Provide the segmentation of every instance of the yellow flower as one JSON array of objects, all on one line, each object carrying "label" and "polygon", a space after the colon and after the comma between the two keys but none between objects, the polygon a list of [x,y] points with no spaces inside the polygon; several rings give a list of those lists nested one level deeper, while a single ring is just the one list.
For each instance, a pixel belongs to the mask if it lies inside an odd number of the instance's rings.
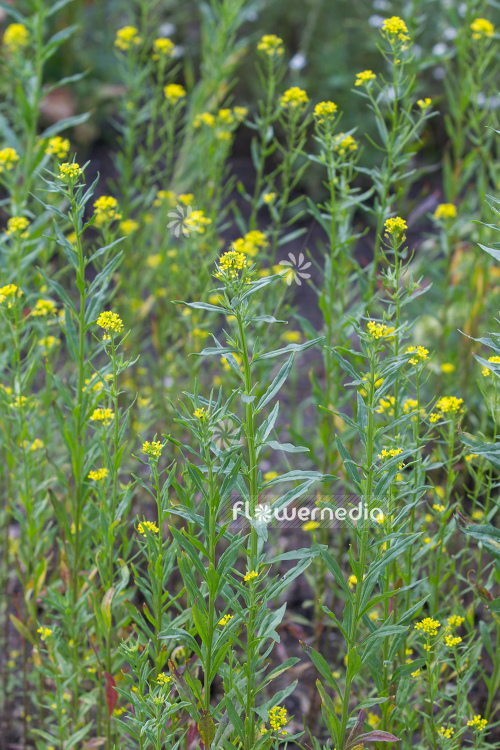
[{"label": "yellow flower", "polygon": [[[490,362],[494,364],[500,364],[500,356],[493,356],[488,358],[488,362]],[[482,372],[483,376],[488,377],[486,376],[490,375],[490,370],[486,367],[482,367]]]},{"label": "yellow flower", "polygon": [[360,86],[364,84],[368,84],[369,81],[376,79],[376,74],[374,74],[372,70],[366,70],[356,74],[355,86]]},{"label": "yellow flower", "polygon": [[186,96],[186,92],[183,86],[173,83],[164,87],[164,94],[166,99],[174,104],[178,102]]},{"label": "yellow flower", "polygon": [[98,408],[93,411],[90,417],[90,421],[100,421],[105,425],[109,425],[114,418],[114,412],[109,408]]},{"label": "yellow flower", "polygon": [[99,468],[101,469],[91,470],[88,475],[88,478],[94,481],[100,481],[106,478],[108,478],[107,477],[109,473],[107,468]]},{"label": "yellow flower", "polygon": [[409,364],[415,366],[426,361],[427,361],[429,353],[428,350],[421,346],[415,347],[411,346],[407,348],[407,353],[412,353],[413,356],[409,359]]},{"label": "yellow flower", "polygon": [[94,213],[96,217],[95,224],[100,227],[112,221],[119,220],[123,217],[116,209],[118,205],[117,200],[111,196],[102,196],[94,202]]},{"label": "yellow flower", "polygon": [[242,253],[233,250],[225,253],[219,258],[218,269],[215,275],[219,278],[225,277],[231,279],[237,278],[240,271],[247,267],[247,257]]},{"label": "yellow flower", "polygon": [[153,534],[158,533],[159,529],[154,522],[146,521],[138,524],[138,531],[141,535],[146,536],[146,529]]},{"label": "yellow flower", "polygon": [[370,320],[367,324],[367,329],[369,334],[375,339],[379,339],[384,338],[390,334],[394,331],[394,327],[390,327],[384,324],[380,323]]},{"label": "yellow flower", "polygon": [[171,39],[164,37],[158,37],[153,43],[153,59],[157,60],[171,56],[172,56],[175,46]]},{"label": "yellow flower", "polygon": [[320,526],[319,522],[311,520],[303,524],[302,529],[305,531],[312,531],[316,530]]},{"label": "yellow flower", "polygon": [[155,269],[161,264],[162,259],[162,255],[160,254],[155,254],[148,256],[146,260],[147,264],[150,268]]},{"label": "yellow flower", "polygon": [[128,219],[120,222],[120,228],[124,235],[129,236],[139,228],[139,223],[132,219]]},{"label": "yellow flower", "polygon": [[417,104],[422,110],[426,109],[431,106],[432,102],[432,98],[427,97],[426,98],[417,100]]},{"label": "yellow flower", "polygon": [[293,330],[289,330],[282,333],[280,339],[288,343],[300,343],[302,340],[302,335],[300,331]]},{"label": "yellow flower", "polygon": [[334,102],[330,101],[324,101],[317,104],[314,109],[314,116],[319,124],[323,124],[327,120],[334,120],[338,107]]},{"label": "yellow flower", "polygon": [[292,87],[285,91],[280,100],[280,105],[285,108],[301,108],[309,102],[306,92],[298,87]]},{"label": "yellow flower", "polygon": [[445,511],[445,506],[444,506],[440,504],[433,504],[432,508],[438,512],[442,512]]},{"label": "yellow flower", "polygon": [[40,449],[44,447],[44,444],[42,440],[38,438],[36,438],[33,442],[31,446],[30,450],[33,451]]},{"label": "yellow flower", "polygon": [[245,574],[244,579],[245,582],[248,582],[258,577],[259,574],[255,571],[250,571]]},{"label": "yellow flower", "polygon": [[13,306],[15,296],[20,297],[22,294],[21,290],[19,290],[17,286],[13,284],[10,284],[0,288],[0,305],[7,299],[7,307],[10,308]]},{"label": "yellow flower", "polygon": [[52,629],[45,627],[42,626],[37,629],[37,633],[41,634],[40,635],[41,640],[44,641],[52,634]]},{"label": "yellow flower", "polygon": [[129,25],[121,28],[117,31],[115,41],[114,43],[117,48],[123,51],[127,51],[136,46],[140,45],[142,41],[137,29],[134,27]]},{"label": "yellow flower", "polygon": [[270,205],[271,204],[275,201],[276,197],[276,193],[274,192],[268,192],[263,195],[263,200],[266,205]]},{"label": "yellow flower", "polygon": [[287,711],[285,707],[278,707],[278,706],[270,709],[268,713],[270,726],[272,727],[272,729],[283,734],[287,734],[281,729],[287,724],[288,720]]},{"label": "yellow flower", "polygon": [[207,416],[207,413],[204,407],[200,408],[197,408],[194,413],[194,417],[201,421],[202,420]]},{"label": "yellow flower", "polygon": [[382,26],[382,31],[389,35],[396,36],[402,41],[406,41],[408,38],[408,29],[404,21],[400,17],[394,16],[385,20]]},{"label": "yellow flower", "polygon": [[357,584],[358,580],[356,576],[357,575],[351,574],[348,579],[349,587],[350,588],[352,589]]},{"label": "yellow flower", "polygon": [[14,168],[15,163],[19,161],[20,158],[15,149],[7,147],[0,150],[0,173],[4,172],[5,170],[10,171]]},{"label": "yellow flower", "polygon": [[438,630],[441,626],[440,622],[428,616],[418,623],[415,624],[415,629],[431,636],[437,635]]},{"label": "yellow flower", "polygon": [[82,171],[78,163],[64,163],[60,165],[60,171],[59,178],[65,181],[72,182],[82,175]]},{"label": "yellow flower", "polygon": [[405,231],[407,227],[406,221],[399,217],[394,217],[386,220],[384,225],[385,229],[385,237],[392,237],[399,243],[404,242],[406,238]]},{"label": "yellow flower", "polygon": [[[463,403],[463,399],[452,396],[450,397],[443,397],[438,401],[435,408],[443,414],[450,413],[456,413],[460,408]],[[436,419],[432,420],[430,421],[438,421]]]},{"label": "yellow flower", "polygon": [[32,312],[32,316],[36,317],[39,316],[46,317],[44,316],[55,314],[57,310],[56,304],[51,300],[47,300],[39,299],[36,304]]},{"label": "yellow flower", "polygon": [[481,715],[474,715],[472,720],[467,721],[467,726],[476,727],[478,731],[481,731],[485,729],[487,725],[487,720],[483,718],[481,718]]},{"label": "yellow flower", "polygon": [[171,680],[171,677],[163,672],[162,672],[160,673],[159,673],[156,679],[157,683],[164,686],[170,684]]},{"label": "yellow flower", "polygon": [[233,113],[235,118],[238,122],[242,122],[244,120],[248,113],[248,109],[244,107],[240,106],[235,106],[233,109]]},{"label": "yellow flower", "polygon": [[486,19],[482,18],[477,18],[471,23],[470,28],[473,33],[472,35],[474,39],[479,40],[484,36],[486,38],[490,38],[494,36],[494,26],[491,22]]},{"label": "yellow flower", "polygon": [[283,40],[279,37],[273,34],[269,35],[263,35],[259,42],[257,46],[257,50],[266,54],[272,57],[276,56],[280,56],[284,54],[284,49]]},{"label": "yellow flower", "polygon": [[205,233],[205,227],[212,223],[212,219],[206,216],[202,210],[193,210],[188,214],[184,220],[184,227],[186,231],[185,233],[195,232],[201,234]]},{"label": "yellow flower", "polygon": [[354,138],[350,135],[345,135],[344,133],[340,133],[336,138],[334,148],[336,152],[339,156],[344,156],[347,152],[347,154],[351,154],[358,150],[358,144]]},{"label": "yellow flower", "polygon": [[214,128],[216,123],[215,116],[209,112],[205,112],[200,114],[196,115],[193,121],[193,127],[198,128],[203,124],[210,128]]},{"label": "yellow flower", "polygon": [[473,520],[482,520],[484,517],[484,511],[483,511],[479,509],[473,512],[472,515]]},{"label": "yellow flower", "polygon": [[253,230],[245,234],[243,238],[239,238],[232,243],[231,249],[239,253],[243,253],[253,257],[258,254],[259,250],[268,247],[268,243],[266,239],[266,235],[262,232],[258,230]]},{"label": "yellow flower", "polygon": [[154,458],[160,458],[163,448],[163,444],[159,441],[153,441],[151,444],[147,441],[143,443],[142,452],[148,456]]},{"label": "yellow flower", "polygon": [[179,202],[187,206],[192,204],[194,200],[194,196],[191,192],[187,194],[179,194],[178,199]]},{"label": "yellow flower", "polygon": [[448,634],[445,638],[445,643],[447,647],[452,648],[453,648],[462,642],[462,638],[457,636],[457,637],[452,636]]},{"label": "yellow flower", "polygon": [[15,216],[17,217],[12,217],[8,220],[6,234],[11,236],[18,234],[21,238],[25,238],[29,236],[29,234],[26,230],[29,225],[29,221],[25,217],[19,216]]},{"label": "yellow flower", "polygon": [[457,214],[457,209],[455,205],[451,203],[442,203],[437,206],[434,213],[434,218],[439,220],[440,219],[449,219],[456,218]]},{"label": "yellow flower", "polygon": [[101,313],[96,322],[98,326],[99,326],[106,332],[103,337],[103,340],[111,340],[110,332],[114,334],[119,334],[123,328],[123,323],[118,314],[110,311],[106,311]]},{"label": "yellow flower", "polygon": [[[378,456],[381,461],[386,461],[384,460],[390,459],[402,453],[403,452],[401,448],[387,449],[384,448]],[[400,471],[403,467],[405,463],[401,462],[398,467]]]},{"label": "yellow flower", "polygon": [[265,473],[264,473],[263,477],[264,481],[268,482],[278,477],[278,472],[274,471],[269,471]]},{"label": "yellow flower", "polygon": [[450,727],[445,729],[446,728],[442,726],[438,731],[439,734],[446,739],[450,739],[453,735],[454,734],[454,730]]},{"label": "yellow flower", "polygon": [[29,41],[29,32],[25,25],[21,23],[12,23],[6,29],[3,38],[3,44],[11,51],[15,51],[28,45]]},{"label": "yellow flower", "polygon": [[456,367],[453,363],[443,363],[441,366],[441,371],[446,374],[449,374],[455,371]]},{"label": "yellow flower", "polygon": [[222,627],[226,626],[233,617],[233,615],[227,614],[226,614],[219,620],[218,624]]},{"label": "yellow flower", "polygon": [[70,141],[59,136],[54,137],[49,139],[48,144],[45,150],[45,154],[54,155],[61,159],[66,158],[69,152],[70,148]]},{"label": "yellow flower", "polygon": [[465,618],[454,614],[450,616],[447,620],[448,623],[450,627],[459,627],[465,620]]},{"label": "yellow flower", "polygon": [[46,356],[51,348],[56,345],[60,345],[60,340],[53,336],[42,337],[38,342],[38,345],[43,347],[42,355]]},{"label": "yellow flower", "polygon": [[391,417],[394,413],[395,397],[389,395],[380,399],[378,407],[376,410],[377,413],[382,413],[386,412]]},{"label": "yellow flower", "polygon": [[420,677],[421,671],[422,670],[418,669],[417,670],[411,673],[411,677],[414,678]]}]

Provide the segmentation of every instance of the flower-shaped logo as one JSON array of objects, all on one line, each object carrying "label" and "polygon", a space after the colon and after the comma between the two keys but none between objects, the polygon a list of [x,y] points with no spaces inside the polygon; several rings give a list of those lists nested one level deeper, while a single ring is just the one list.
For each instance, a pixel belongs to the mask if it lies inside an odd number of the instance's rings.
[{"label": "flower-shaped logo", "polygon": [[240,428],[232,419],[228,418],[220,421],[217,425],[213,435],[213,441],[219,450],[224,451],[238,444],[239,444],[239,436]]},{"label": "flower-shaped logo", "polygon": [[255,509],[255,519],[259,522],[265,524],[269,523],[272,518],[272,514],[271,507],[267,504],[259,504]]},{"label": "flower-shaped logo", "polygon": [[302,284],[301,279],[310,279],[311,274],[304,272],[313,264],[309,261],[304,263],[305,257],[303,253],[300,253],[297,260],[293,253],[288,253],[289,261],[283,260],[279,264],[290,268],[285,275],[288,286],[294,281],[299,286]]},{"label": "flower-shaped logo", "polygon": [[192,229],[189,225],[188,221],[192,211],[192,207],[179,204],[173,210],[168,212],[167,216],[171,219],[167,226],[171,230],[172,234],[178,237],[182,234],[186,237],[188,237]]}]

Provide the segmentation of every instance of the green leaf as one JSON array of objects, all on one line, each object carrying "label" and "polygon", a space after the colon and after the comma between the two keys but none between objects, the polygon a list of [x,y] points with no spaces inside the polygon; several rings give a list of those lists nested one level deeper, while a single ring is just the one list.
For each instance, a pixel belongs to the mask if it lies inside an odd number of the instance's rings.
[{"label": "green leaf", "polygon": [[292,353],[286,363],[281,368],[276,376],[258,403],[256,409],[255,414],[259,413],[274,397],[278,393],[282,386],[284,384],[293,365],[295,355]]},{"label": "green leaf", "polygon": [[332,671],[324,657],[312,647],[302,641],[298,641],[303,650],[311,659],[316,668],[320,674],[327,682],[330,686],[334,688],[337,693],[341,698],[342,694],[337,682],[333,676]]},{"label": "green leaf", "polygon": [[254,357],[253,362],[258,360],[271,359],[286,353],[294,352],[295,353],[304,351],[314,346],[324,339],[324,337],[318,337],[318,338],[299,344],[292,343],[281,349],[264,353]]},{"label": "green leaf", "polygon": [[210,747],[215,735],[215,725],[209,709],[203,709],[198,725],[198,730],[203,743],[206,748]]},{"label": "green leaf", "polygon": [[362,494],[362,489],[357,468],[348,451],[343,444],[339,436],[336,436],[336,440],[339,451],[346,470],[354,485],[356,490],[360,494]]}]

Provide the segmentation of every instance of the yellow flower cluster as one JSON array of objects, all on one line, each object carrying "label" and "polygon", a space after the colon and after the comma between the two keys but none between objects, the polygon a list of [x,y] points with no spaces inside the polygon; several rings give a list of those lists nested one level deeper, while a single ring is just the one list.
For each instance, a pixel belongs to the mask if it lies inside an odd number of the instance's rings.
[{"label": "yellow flower cluster", "polygon": [[432,423],[436,422],[446,414],[451,413],[456,413],[461,407],[463,403],[463,399],[452,396],[450,397],[443,397],[437,402],[436,407],[439,413],[431,413],[429,418]]},{"label": "yellow flower cluster", "polygon": [[201,421],[202,420],[206,417],[207,413],[204,407],[200,408],[197,408],[194,412],[194,417]]},{"label": "yellow flower cluster", "polygon": [[368,84],[369,81],[376,79],[376,74],[374,74],[372,70],[366,70],[359,72],[356,76],[355,86],[360,86],[364,84]]},{"label": "yellow flower cluster", "polygon": [[494,36],[494,26],[491,22],[486,19],[482,18],[477,18],[471,23],[470,28],[473,33],[472,35],[474,39],[478,40],[483,37],[490,38]]},{"label": "yellow flower cluster", "polygon": [[29,447],[30,451],[35,451],[40,449],[44,447],[44,444],[42,440],[38,438],[36,438],[30,446],[30,440],[25,440],[23,441],[23,445],[24,449]]},{"label": "yellow flower cluster", "polygon": [[7,301],[7,307],[10,308],[13,306],[15,296],[19,297],[22,295],[22,291],[14,284],[9,284],[0,288],[0,305],[6,301]]},{"label": "yellow flower cluster", "polygon": [[409,360],[409,364],[415,366],[423,362],[427,361],[429,353],[428,350],[421,346],[417,347],[411,346],[407,348],[407,353],[412,353],[412,356]]},{"label": "yellow flower cluster", "polygon": [[36,304],[32,312],[32,316],[37,317],[44,317],[48,315],[55,314],[57,309],[56,303],[50,300],[39,299]]},{"label": "yellow flower cluster", "polygon": [[117,211],[118,202],[113,196],[100,196],[94,203],[95,224],[100,227],[115,220],[119,220],[122,218],[122,214]]},{"label": "yellow flower cluster", "polygon": [[442,512],[445,511],[445,506],[444,506],[441,504],[433,504],[432,508],[438,512]]},{"label": "yellow flower cluster", "polygon": [[458,627],[465,621],[465,618],[454,614],[450,616],[447,620],[449,626],[457,628]]},{"label": "yellow flower cluster", "polygon": [[129,236],[139,228],[139,223],[132,219],[128,219],[120,222],[120,229],[125,236]]},{"label": "yellow flower cluster", "polygon": [[245,582],[248,582],[258,577],[258,573],[255,571],[250,571],[245,574],[244,579]]},{"label": "yellow flower cluster", "polygon": [[273,34],[269,35],[263,35],[259,42],[257,46],[257,50],[264,53],[269,56],[273,57],[276,56],[280,56],[284,54],[284,44],[282,39],[276,35]]},{"label": "yellow flower cluster", "polygon": [[441,623],[438,621],[430,617],[426,617],[420,622],[415,624],[415,630],[420,631],[427,634],[431,636],[436,636],[439,628],[441,627]]},{"label": "yellow flower cluster", "polygon": [[56,345],[60,345],[60,340],[53,336],[42,337],[38,342],[39,346],[43,347],[42,355],[46,356],[51,348]]},{"label": "yellow flower cluster", "polygon": [[388,219],[387,219],[384,225],[386,237],[394,237],[397,242],[400,243],[404,242],[406,238],[405,231],[407,227],[406,221],[399,217],[393,217]]},{"label": "yellow flower cluster", "polygon": [[226,614],[219,620],[218,624],[223,627],[227,625],[232,618],[233,620],[233,615],[227,614]]},{"label": "yellow flower cluster", "polygon": [[156,60],[163,59],[172,56],[175,46],[173,42],[170,38],[164,37],[159,37],[154,41],[153,46],[153,59]]},{"label": "yellow flower cluster", "polygon": [[26,46],[29,42],[29,32],[25,25],[21,23],[12,23],[6,29],[3,38],[3,44],[11,51],[15,51]]},{"label": "yellow flower cluster", "polygon": [[247,258],[243,253],[232,250],[223,254],[219,259],[219,265],[218,263],[219,270],[215,275],[219,278],[225,277],[231,279],[237,278],[240,271],[247,267]]},{"label": "yellow flower cluster", "polygon": [[146,529],[153,534],[158,533],[159,529],[154,522],[146,521],[138,524],[138,531],[141,535],[146,536]]},{"label": "yellow flower cluster", "polygon": [[474,715],[472,720],[467,721],[467,726],[476,727],[477,727],[478,731],[481,731],[485,729],[487,725],[487,720],[483,718],[481,718],[481,715]]},{"label": "yellow flower cluster", "polygon": [[358,150],[358,144],[356,140],[350,135],[346,135],[343,133],[341,133],[337,136],[334,148],[336,153],[341,157],[347,154],[351,154]]},{"label": "yellow flower cluster", "polygon": [[273,730],[286,734],[281,729],[287,724],[288,720],[287,711],[285,707],[274,707],[269,710],[269,722]]},{"label": "yellow flower cluster", "polygon": [[61,159],[65,158],[69,152],[70,148],[70,141],[59,136],[54,137],[49,139],[48,144],[45,150],[45,154],[54,155]]},{"label": "yellow flower cluster", "polygon": [[110,311],[103,311],[97,320],[97,325],[103,329],[106,333],[103,338],[103,340],[108,340],[111,338],[108,332],[119,334],[123,328],[123,323],[118,314]]},{"label": "yellow flower cluster", "polygon": [[367,324],[367,330],[370,335],[375,339],[380,339],[385,337],[393,332],[394,328],[381,323],[377,323],[371,320]]},{"label": "yellow flower cluster", "polygon": [[[488,362],[490,362],[494,364],[500,364],[500,357],[495,355],[496,356],[493,356],[488,358]],[[486,368],[488,367],[483,367],[482,370],[482,375],[486,377],[490,375],[491,374],[490,369]]]},{"label": "yellow flower cluster", "polygon": [[20,157],[19,156],[14,148],[7,147],[0,150],[0,173],[3,173],[5,170],[10,171],[14,168],[15,163],[19,161]]},{"label": "yellow flower cluster", "polygon": [[231,247],[233,251],[247,255],[252,258],[257,255],[259,250],[266,248],[269,244],[266,239],[266,235],[262,232],[258,230],[252,230],[240,238],[234,241]]},{"label": "yellow flower cluster", "polygon": [[161,455],[163,447],[162,443],[159,441],[154,441],[150,444],[147,440],[142,447],[142,452],[148,456],[154,458],[159,458]]},{"label": "yellow flower cluster", "polygon": [[[385,449],[385,447],[377,457],[382,461],[389,459],[401,454],[403,452],[401,448]],[[404,466],[404,462],[400,462],[397,469],[401,470]]]},{"label": "yellow flower cluster", "polygon": [[325,101],[317,104],[314,109],[314,116],[319,124],[323,124],[327,120],[334,120],[338,107],[334,102],[330,101]]},{"label": "yellow flower cluster", "polygon": [[162,673],[159,673],[156,679],[158,684],[165,686],[169,684],[170,684],[172,678],[168,675],[167,676],[164,672],[160,672]]},{"label": "yellow flower cluster", "polygon": [[417,100],[417,104],[422,110],[426,109],[431,105],[432,101],[432,99],[428,97],[425,97],[427,98]]},{"label": "yellow flower cluster", "polygon": [[453,648],[458,645],[462,642],[462,638],[457,636],[455,637],[456,636],[447,635],[445,638],[445,643],[447,647],[452,648]]},{"label": "yellow flower cluster", "polygon": [[106,478],[108,478],[107,477],[109,473],[107,468],[99,468],[101,469],[91,470],[88,475],[88,478],[94,481],[100,481]]},{"label": "yellow flower cluster", "polygon": [[382,26],[382,31],[389,35],[393,37],[397,37],[401,41],[409,41],[408,29],[404,21],[400,17],[394,16],[385,20]]},{"label": "yellow flower cluster", "polygon": [[395,397],[390,395],[380,399],[378,407],[376,410],[377,413],[386,413],[391,417],[394,413]]},{"label": "yellow flower cluster", "polygon": [[177,103],[186,96],[186,91],[182,85],[173,83],[164,87],[164,93],[166,100],[175,104]]},{"label": "yellow flower cluster", "polygon": [[15,216],[17,217],[12,217],[8,220],[6,234],[9,235],[18,235],[22,238],[28,237],[28,232],[26,231],[29,225],[29,221],[25,217],[19,216]]},{"label": "yellow flower cluster", "polygon": [[184,220],[184,225],[188,232],[195,232],[202,235],[205,231],[205,227],[210,225],[212,223],[212,219],[206,216],[202,210],[193,210]]},{"label": "yellow flower cluster", "polygon": [[128,25],[121,28],[117,31],[115,41],[114,43],[116,47],[122,51],[127,51],[141,44],[142,40],[136,27]]},{"label": "yellow flower cluster", "polygon": [[309,103],[309,99],[306,92],[298,87],[292,87],[285,91],[280,100],[280,105],[285,108],[301,108]]},{"label": "yellow flower cluster", "polygon": [[349,588],[353,589],[356,584],[357,584],[358,580],[356,575],[355,574],[351,574],[348,579]]},{"label": "yellow flower cluster", "polygon": [[456,218],[457,214],[457,209],[455,205],[451,203],[444,203],[438,205],[433,215],[435,219],[443,219]]},{"label": "yellow flower cluster", "polygon": [[108,426],[113,419],[114,417],[114,412],[109,408],[98,408],[93,411],[90,417],[90,421],[99,421]]},{"label": "yellow flower cluster", "polygon": [[64,180],[71,181],[75,180],[82,175],[82,171],[78,163],[64,163],[60,165],[60,179]]},{"label": "yellow flower cluster", "polygon": [[454,730],[450,727],[446,729],[443,725],[438,731],[438,732],[442,737],[446,739],[450,739],[454,734]]},{"label": "yellow flower cluster", "polygon": [[313,531],[319,528],[320,526],[319,522],[310,520],[302,525],[302,530],[307,531]]},{"label": "yellow flower cluster", "polygon": [[45,627],[42,626],[37,629],[37,633],[41,634],[40,635],[41,640],[44,641],[52,634],[52,629]]}]

